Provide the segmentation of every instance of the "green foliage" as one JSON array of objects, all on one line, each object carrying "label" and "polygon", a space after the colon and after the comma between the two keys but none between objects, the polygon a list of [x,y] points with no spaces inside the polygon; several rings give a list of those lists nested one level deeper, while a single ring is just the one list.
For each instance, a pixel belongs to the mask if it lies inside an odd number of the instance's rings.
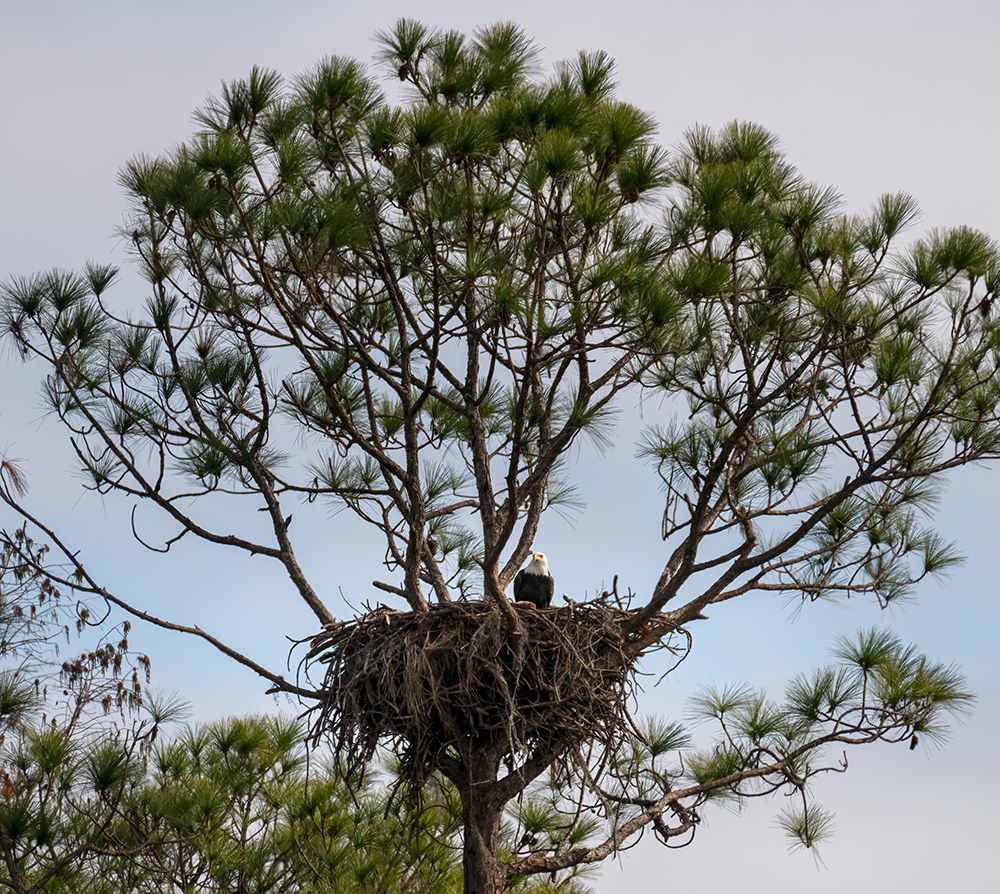
[{"label": "green foliage", "polygon": [[[455,847],[458,803],[451,787],[438,780],[419,802],[410,800],[389,777],[346,777],[335,768],[306,755],[302,723],[278,716],[234,718],[187,729],[180,736],[160,741],[143,762],[120,736],[102,741],[72,740],[66,731],[40,731],[22,751],[0,753],[0,764],[7,769],[5,796],[0,802],[0,837],[19,874],[0,873],[0,881],[21,894],[56,877],[71,890],[93,890],[103,884],[110,891],[174,892],[192,887],[216,893],[275,890],[301,890],[324,894],[359,894],[366,891],[401,892],[415,890],[445,894],[463,888]],[[557,841],[576,843],[592,832],[592,821],[569,822],[555,813],[526,805],[521,816],[536,833]],[[522,882],[517,889],[528,892],[548,890],[546,885]],[[564,879],[559,890],[580,890]]]},{"label": "green foliage", "polygon": [[0,673],[0,724],[4,727],[16,724],[36,706],[37,700],[33,687],[21,679],[22,675],[15,671],[5,670]]},{"label": "green foliage", "polygon": [[[600,795],[609,807],[609,830],[588,826],[587,836],[602,836],[633,821],[639,812],[660,800],[662,815],[653,826],[663,841],[692,833],[708,803],[721,802],[739,806],[746,798],[767,796],[781,790],[800,804],[780,811],[776,821],[795,847],[812,848],[831,837],[834,817],[811,800],[812,782],[823,773],[844,771],[839,759],[842,747],[880,741],[916,744],[920,737],[939,742],[946,733],[946,716],[963,714],[972,702],[963,677],[953,668],[931,662],[889,632],[872,628],[834,643],[835,664],[792,679],[780,701],[748,686],[735,684],[705,688],[689,700],[691,722],[708,730],[709,740],[676,721],[648,717],[613,754]],[[539,839],[540,831],[573,821],[574,809],[569,779],[553,776],[550,786],[524,802],[516,815],[526,838]],[[834,761],[827,764],[823,755],[833,745]]]},{"label": "green foliage", "polygon": [[[806,784],[813,775],[839,768],[821,765],[823,749],[832,744],[861,744],[878,740],[916,744],[918,734],[939,740],[946,733],[945,715],[965,713],[972,700],[963,677],[953,668],[931,662],[889,632],[872,628],[860,632],[854,639],[840,638],[832,650],[839,663],[793,679],[787,687],[784,703],[773,702],[747,686],[705,690],[691,701],[694,716],[715,722],[723,736],[714,746],[687,756],[687,770],[700,785],[727,784],[705,795],[740,799],[772,791],[773,786],[786,785],[803,799],[802,808],[783,811],[777,821],[797,846],[812,847],[832,833],[832,816],[806,799]],[[758,772],[764,764],[772,764],[769,773]]]},{"label": "green foliage", "polygon": [[[355,59],[329,57],[289,84],[263,68],[229,84],[197,114],[200,133],[165,157],[134,159],[121,174],[134,208],[125,232],[151,285],[147,321],[111,320],[97,303],[117,271],[91,263],[81,275],[56,271],[5,284],[1,326],[23,352],[48,354],[57,372],[48,385],[49,402],[77,434],[92,486],[158,497],[173,472],[180,493],[270,493],[275,523],[288,514],[275,506],[282,492],[331,501],[383,529],[391,569],[404,572],[400,591],[413,606],[423,605],[422,580],[440,601],[481,586],[503,588],[528,552],[560,458],[581,434],[607,450],[622,391],[642,387],[688,409],[687,418],[651,427],[642,441],[667,490],[664,538],[699,529],[700,554],[728,555],[734,530],[748,546],[743,582],[714,598],[731,598],[748,585],[778,588],[808,600],[869,593],[883,605],[907,597],[921,577],[946,571],[956,556],[917,521],[932,490],[910,489],[911,481],[996,452],[1000,443],[1000,341],[989,309],[1000,272],[994,243],[969,228],[933,232],[904,251],[894,243],[918,214],[912,197],[882,196],[867,215],[844,216],[835,190],[807,182],[784,158],[776,137],[752,122],[694,129],[670,156],[655,144],[652,117],[615,97],[614,64],[604,53],[581,54],[544,80],[533,43],[509,22],[467,36],[402,20],[378,35],[380,61],[408,87],[408,100],[394,107]],[[836,457],[847,457],[857,472],[844,488],[822,490]],[[304,431],[320,455],[302,459],[285,446]],[[640,207],[647,199],[667,210],[660,221]],[[425,545],[445,540],[462,545],[443,554]]]},{"label": "green foliage", "polygon": [[[538,77],[536,48],[509,22],[486,27],[470,38],[404,21],[379,35],[381,58],[412,90],[413,100],[393,108],[364,67],[352,59],[329,57],[288,85],[276,73],[254,67],[248,78],[231,82],[195,116],[202,131],[165,157],[134,159],[120,176],[134,209],[124,231],[151,286],[147,321],[110,321],[97,303],[114,272],[91,264],[84,275],[48,274],[6,285],[2,327],[27,352],[48,341],[66,354],[48,397],[86,445],[83,464],[97,489],[115,489],[131,480],[141,493],[157,491],[158,467],[175,474],[194,495],[220,489],[252,494],[270,486],[333,501],[384,527],[392,566],[409,569],[404,590],[412,602],[421,564],[439,599],[470,585],[468,555],[487,549],[491,580],[517,569],[497,567],[504,546],[526,553],[545,494],[561,489],[548,478],[564,447],[584,433],[606,447],[610,398],[651,364],[650,346],[668,343],[681,300],[661,263],[662,247],[635,203],[660,193],[669,181],[666,155],[652,143],[651,116],[615,98],[610,58],[584,53],[547,81]],[[283,472],[282,426],[290,421],[315,436],[321,458]],[[476,531],[464,509],[494,503],[495,527]],[[497,479],[520,482],[494,493],[480,471],[483,461]],[[467,369],[451,366],[455,349],[483,357]],[[422,530],[416,545],[397,533],[400,518]],[[430,539],[463,545],[442,555],[422,547]],[[448,500],[437,489],[435,471],[448,466]],[[436,458],[414,462],[411,445]],[[595,377],[587,368],[599,358],[603,371]],[[94,430],[108,433],[103,446],[92,438]]]},{"label": "green foliage", "polygon": [[832,837],[835,827],[834,814],[814,804],[810,804],[800,810],[788,808],[779,813],[776,822],[790,840],[792,848],[812,848]]}]

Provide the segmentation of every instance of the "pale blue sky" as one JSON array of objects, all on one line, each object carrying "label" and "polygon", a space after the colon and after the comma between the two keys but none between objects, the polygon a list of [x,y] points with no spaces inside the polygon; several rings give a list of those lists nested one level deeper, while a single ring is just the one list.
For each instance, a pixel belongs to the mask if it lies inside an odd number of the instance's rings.
[{"label": "pale blue sky", "polygon": [[[755,120],[777,133],[792,162],[809,178],[839,187],[849,210],[863,210],[883,191],[913,192],[925,211],[916,230],[966,223],[1000,236],[996,48],[1000,8],[990,2],[676,2],[524,2],[452,5],[424,0],[362,4],[337,2],[58,2],[7,0],[0,7],[0,197],[0,278],[53,267],[74,268],[89,259],[123,261],[122,247],[113,233],[125,207],[115,173],[131,155],[160,152],[191,135],[191,113],[223,80],[244,76],[255,63],[293,76],[327,54],[371,57],[373,33],[403,15],[464,30],[497,19],[516,20],[544,47],[547,64],[585,49],[603,48],[617,58],[621,97],[656,114],[663,144],[673,146],[694,123],[720,125],[734,118]],[[944,584],[926,584],[919,603],[882,617],[871,605],[809,606],[795,619],[782,603],[765,599],[721,608],[695,631],[696,651],[680,670],[644,696],[644,709],[677,714],[694,685],[741,680],[778,689],[790,675],[823,662],[833,635],[886,621],[936,659],[959,663],[981,696],[975,713],[943,752],[880,748],[849,753],[850,772],[818,782],[819,801],[837,812],[838,834],[822,854],[828,869],[818,873],[808,854],[785,855],[783,836],[769,824],[780,802],[758,803],[742,818],[711,811],[692,848],[671,852],[643,843],[593,881],[599,894],[696,886],[704,890],[855,892],[977,890],[995,884],[989,841],[1000,831],[993,810],[1000,788],[990,767],[1000,727],[996,535],[992,517],[1000,492],[997,471],[978,467],[956,477],[941,506],[938,523],[970,559]],[[57,425],[43,421],[35,382],[42,371],[4,360],[0,408],[0,447],[27,460],[33,505],[67,532],[99,578],[124,597],[178,622],[201,625],[271,666],[282,664],[290,638],[309,636],[313,623],[275,567],[193,543],[162,559],[131,544],[127,503],[81,494]],[[633,459],[632,438],[642,424],[637,407],[624,418],[617,450],[602,460],[585,444],[576,459],[589,508],[573,527],[553,517],[539,534],[561,592],[580,600],[618,575],[638,593],[648,592],[663,564],[655,477]],[[270,707],[259,682],[195,642],[136,628],[134,642],[152,652],[157,685],[189,697],[199,718]],[[339,610],[339,591],[354,605],[383,598],[369,588],[382,548],[339,517],[295,509],[303,563]],[[142,283],[126,277],[116,293],[121,300],[142,301]],[[166,531],[149,510],[142,515],[146,532]]]}]

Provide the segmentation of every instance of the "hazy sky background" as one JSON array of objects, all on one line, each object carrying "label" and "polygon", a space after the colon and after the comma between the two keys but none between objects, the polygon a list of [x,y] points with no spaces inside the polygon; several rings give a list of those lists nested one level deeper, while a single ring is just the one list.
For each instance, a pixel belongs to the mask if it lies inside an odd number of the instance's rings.
[{"label": "hazy sky background", "polygon": [[[0,10],[0,279],[53,267],[74,268],[89,260],[124,262],[123,246],[114,233],[126,207],[115,174],[128,157],[162,152],[192,134],[191,112],[223,81],[245,76],[254,63],[293,76],[328,54],[372,57],[372,34],[403,15],[464,31],[501,18],[519,22],[543,49],[546,65],[585,49],[604,49],[618,59],[619,97],[656,114],[662,143],[673,147],[696,122],[716,127],[736,118],[756,121],[778,134],[790,160],[810,179],[839,187],[848,211],[863,211],[883,192],[905,190],[919,198],[924,213],[912,236],[930,228],[966,224],[1000,236],[996,36],[1000,30],[1000,6],[989,2],[633,2],[511,2],[500,5],[385,0],[379,3],[303,2],[59,2],[3,0]],[[944,751],[879,747],[849,752],[850,771],[817,781],[818,800],[837,813],[838,835],[821,853],[827,868],[819,873],[809,853],[788,854],[773,820],[784,799],[755,803],[740,817],[709,809],[694,846],[675,852],[645,843],[605,867],[593,883],[599,894],[664,888],[791,892],[983,890],[995,884],[996,805],[1000,790],[992,765],[1000,726],[995,510],[1000,494],[996,470],[976,467],[955,477],[937,514],[941,529],[970,559],[945,582],[924,585],[919,602],[882,616],[872,605],[808,606],[796,615],[781,601],[762,597],[719,608],[695,630],[695,652],[678,671],[644,695],[643,710],[678,716],[691,689],[708,682],[746,681],[778,692],[791,675],[823,663],[834,635],[885,622],[936,659],[961,665],[981,699]],[[44,418],[36,386],[43,369],[4,357],[0,398],[0,449],[27,462],[33,508],[60,528],[107,588],[172,621],[200,625],[273,668],[283,663],[289,638],[309,637],[314,623],[276,567],[184,541],[167,558],[146,553],[130,539],[127,502],[82,493],[58,424]],[[581,600],[621,575],[622,586],[648,594],[663,564],[658,525],[662,507],[652,470],[633,460],[633,438],[657,409],[626,407],[616,450],[602,458],[586,444],[574,456],[589,506],[571,525],[557,517],[547,520],[536,543],[548,553],[559,592]],[[156,684],[191,699],[198,719],[273,707],[258,680],[194,641],[136,627],[133,644],[151,652]],[[344,515],[331,519],[320,507],[296,507],[294,530],[306,570],[337,611],[386,598],[370,589],[383,549]],[[137,304],[145,297],[141,280],[126,274],[114,295]],[[148,509],[139,521],[148,537],[173,533]]]}]

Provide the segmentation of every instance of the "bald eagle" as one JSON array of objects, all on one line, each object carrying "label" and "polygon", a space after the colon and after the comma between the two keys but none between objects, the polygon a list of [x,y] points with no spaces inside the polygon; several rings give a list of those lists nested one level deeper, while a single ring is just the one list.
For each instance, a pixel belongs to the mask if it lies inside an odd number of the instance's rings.
[{"label": "bald eagle", "polygon": [[519,571],[514,580],[514,593],[515,601],[525,601],[534,603],[537,608],[545,608],[549,606],[553,597],[555,586],[554,579],[549,572],[546,557],[543,553],[536,552],[527,566]]}]

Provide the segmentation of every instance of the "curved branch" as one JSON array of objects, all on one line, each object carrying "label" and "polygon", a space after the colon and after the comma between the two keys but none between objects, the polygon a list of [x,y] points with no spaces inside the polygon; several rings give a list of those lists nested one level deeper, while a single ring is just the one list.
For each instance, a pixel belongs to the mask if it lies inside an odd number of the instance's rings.
[{"label": "curved branch", "polygon": [[296,686],[286,681],[283,676],[270,671],[197,626],[184,625],[164,620],[139,609],[113,594],[94,580],[74,552],[69,549],[53,530],[44,524],[13,500],[4,487],[0,492],[0,498],[30,523],[40,530],[50,542],[55,545],[71,565],[74,573],[72,577],[61,577],[35,562],[19,548],[15,540],[3,532],[3,539],[40,573],[55,583],[77,592],[93,594],[116,606],[131,615],[163,629],[190,634],[206,641],[222,653],[272,683],[274,687],[270,692],[281,691],[307,698],[316,698],[320,693]]}]

